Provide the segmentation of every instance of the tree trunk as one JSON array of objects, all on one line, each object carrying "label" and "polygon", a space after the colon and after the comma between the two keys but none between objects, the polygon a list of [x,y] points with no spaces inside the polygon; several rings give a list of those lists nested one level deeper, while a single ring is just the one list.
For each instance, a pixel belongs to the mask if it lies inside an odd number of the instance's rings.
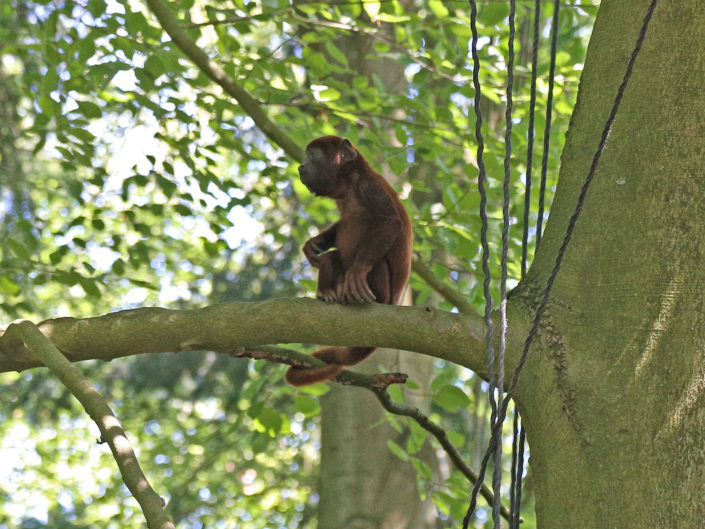
[{"label": "tree trunk", "polygon": [[[435,511],[429,501],[421,502],[416,483],[416,471],[410,463],[404,462],[392,454],[386,445],[389,439],[404,447],[406,441],[406,434],[395,432],[384,419],[385,412],[371,393],[362,389],[334,385],[323,399],[321,438],[321,479],[318,528],[374,529],[382,528],[397,529],[425,529],[435,526]],[[431,459],[433,452],[425,454],[416,454],[424,459]]]},{"label": "tree trunk", "polygon": [[[705,519],[705,245],[705,46],[705,12],[698,0],[662,0],[658,5],[557,280],[517,396],[530,439],[532,472],[535,478],[537,519],[540,528],[701,528]],[[577,102],[563,155],[559,183],[544,237],[529,275],[513,295],[512,303],[533,307],[551,269],[640,28],[649,3],[636,0],[603,0],[591,39]]]}]

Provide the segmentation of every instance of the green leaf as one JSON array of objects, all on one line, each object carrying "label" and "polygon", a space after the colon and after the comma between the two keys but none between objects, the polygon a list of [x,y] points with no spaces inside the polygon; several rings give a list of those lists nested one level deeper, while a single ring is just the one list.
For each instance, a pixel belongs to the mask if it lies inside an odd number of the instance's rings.
[{"label": "green leaf", "polygon": [[24,244],[12,238],[8,238],[7,243],[9,247],[16,256],[25,261],[31,261],[31,256],[29,251]]},{"label": "green leaf", "polygon": [[450,13],[444,4],[442,0],[429,0],[428,4],[430,8],[433,12],[436,17],[441,18],[446,18]]},{"label": "green leaf", "polygon": [[21,292],[21,288],[13,280],[6,276],[0,276],[0,292],[13,296],[17,295]]},{"label": "green leaf", "polygon": [[281,430],[283,425],[283,420],[281,414],[270,408],[264,407],[257,416],[255,420],[255,425],[257,430],[267,434],[271,437],[277,436]]},{"label": "green leaf", "polygon": [[510,7],[508,3],[504,2],[492,2],[486,4],[479,14],[480,18],[484,24],[493,26],[497,25],[505,19],[509,14]]},{"label": "green leaf", "polygon": [[364,9],[370,17],[370,18],[374,19],[376,15],[380,12],[381,6],[381,2],[377,1],[369,0],[363,0],[363,5]]},{"label": "green leaf", "polygon": [[92,102],[86,101],[78,102],[78,109],[81,114],[88,118],[99,118],[103,115],[100,106]]},{"label": "green leaf", "polygon": [[330,40],[326,42],[326,49],[329,54],[333,58],[341,64],[347,67],[348,65],[348,61],[346,56],[345,56]]},{"label": "green leaf", "polygon": [[436,403],[451,413],[455,413],[458,408],[465,408],[470,405],[470,400],[466,394],[458,387],[451,385],[444,386],[435,394],[433,398]]},{"label": "green leaf", "polygon": [[448,435],[449,439],[454,446],[459,447],[463,447],[465,444],[465,440],[466,442],[465,436],[458,432],[448,432]]},{"label": "green leaf", "polygon": [[127,278],[130,283],[138,287],[146,288],[155,291],[159,291],[159,287],[154,285],[153,284],[146,281],[131,278]]},{"label": "green leaf", "polygon": [[73,286],[77,284],[83,278],[77,272],[73,271],[68,272],[59,270],[53,273],[53,278],[62,284],[69,286]]},{"label": "green leaf", "polygon": [[174,211],[183,216],[189,216],[193,215],[193,211],[187,206],[184,204],[176,204],[174,207]]},{"label": "green leaf", "polygon": [[341,93],[337,90],[329,87],[319,92],[319,96],[321,100],[328,101],[333,101],[337,100],[341,97]]},{"label": "green leaf", "polygon": [[46,95],[57,89],[58,81],[58,73],[54,67],[49,67],[46,73],[42,79],[42,83],[40,92],[45,95]]},{"label": "green leaf", "polygon": [[154,76],[155,79],[168,72],[166,66],[156,54],[151,54],[146,60],[144,66],[147,71]]},{"label": "green leaf", "polygon": [[409,459],[407,453],[403,450],[404,449],[392,440],[387,440],[387,446],[392,453],[401,460],[406,462]]},{"label": "green leaf", "polygon": [[314,396],[319,397],[327,393],[330,389],[329,385],[324,383],[317,383],[309,385],[300,387],[299,386],[298,391],[301,392],[306,393]]},{"label": "green leaf", "polygon": [[362,90],[368,87],[369,85],[369,79],[366,77],[360,76],[356,76],[353,80],[353,88],[356,90]]},{"label": "green leaf", "polygon": [[105,13],[106,5],[104,0],[89,0],[87,6],[89,11],[94,18],[97,18]]},{"label": "green leaf", "polygon": [[417,472],[420,477],[428,480],[432,479],[432,470],[427,464],[415,457],[410,459]]},{"label": "green leaf", "polygon": [[404,399],[403,398],[403,394],[402,389],[400,385],[393,385],[386,389],[391,399],[396,402],[402,403]]},{"label": "green leaf", "polygon": [[124,262],[120,259],[116,259],[113,263],[111,267],[112,272],[119,276],[120,276],[124,275],[125,271],[125,266]]},{"label": "green leaf", "polygon": [[411,17],[407,15],[396,15],[385,13],[379,13],[376,18],[380,21],[385,22],[392,23],[396,23],[409,22],[411,19]]},{"label": "green leaf", "polygon": [[78,60],[80,61],[80,64],[85,64],[85,62],[94,55],[95,51],[95,43],[93,39],[89,38],[85,38],[80,40],[79,45]]},{"label": "green leaf", "polygon": [[80,277],[79,281],[80,285],[87,295],[91,297],[100,297],[101,293],[98,287],[98,282],[93,279]]},{"label": "green leaf", "polygon": [[56,113],[56,103],[47,95],[43,95],[37,98],[37,103],[40,108],[44,114],[48,117],[53,117]]},{"label": "green leaf", "polygon": [[301,413],[308,417],[316,416],[320,413],[321,409],[320,405],[317,399],[315,399],[307,395],[296,395],[294,402],[296,410]]},{"label": "green leaf", "polygon": [[410,428],[411,434],[407,442],[407,452],[410,454],[414,454],[418,452],[423,446],[428,436],[428,432],[420,426],[415,422],[411,422]]},{"label": "green leaf", "polygon": [[383,42],[379,41],[375,41],[373,45],[374,50],[379,53],[385,53],[389,51],[391,47],[387,44]]}]

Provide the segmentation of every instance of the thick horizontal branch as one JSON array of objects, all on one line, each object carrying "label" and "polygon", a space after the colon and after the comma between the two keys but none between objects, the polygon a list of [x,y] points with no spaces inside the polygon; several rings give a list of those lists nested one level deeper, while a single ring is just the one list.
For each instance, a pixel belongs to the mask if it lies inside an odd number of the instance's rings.
[{"label": "thick horizontal branch", "polygon": [[[281,298],[257,302],[234,302],[188,310],[174,310],[159,308],[138,308],[86,319],[64,318],[46,320],[38,324],[39,329],[73,362],[91,359],[111,360],[115,358],[146,353],[210,350],[225,353],[264,345],[293,342],[333,345],[389,347],[426,354],[465,366],[483,376],[486,371],[486,355],[483,342],[484,322],[476,314],[455,314],[424,307],[401,307],[377,304],[357,306],[330,305],[309,298]],[[19,340],[0,334],[0,372],[18,371],[43,365]],[[521,339],[523,326],[517,325],[514,332]],[[513,364],[512,357],[508,353],[507,364],[510,370]]]}]

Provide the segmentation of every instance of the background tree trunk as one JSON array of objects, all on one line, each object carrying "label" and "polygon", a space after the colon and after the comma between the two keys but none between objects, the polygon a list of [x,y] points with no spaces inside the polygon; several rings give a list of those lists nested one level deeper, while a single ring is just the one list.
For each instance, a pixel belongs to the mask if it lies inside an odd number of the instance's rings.
[{"label": "background tree trunk", "polygon": [[[705,517],[705,272],[704,144],[705,14],[697,0],[659,2],[555,287],[550,304],[519,389],[518,400],[529,434],[539,528],[660,527],[701,528]],[[513,303],[534,303],[550,271],[630,55],[648,5],[638,0],[603,0],[589,47],[578,99],[562,159],[559,184],[545,234],[530,273],[514,294]]]}]

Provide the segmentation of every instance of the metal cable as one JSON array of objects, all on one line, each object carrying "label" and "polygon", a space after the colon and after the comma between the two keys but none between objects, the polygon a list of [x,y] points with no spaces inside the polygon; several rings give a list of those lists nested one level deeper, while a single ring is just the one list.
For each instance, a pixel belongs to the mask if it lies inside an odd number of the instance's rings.
[{"label": "metal cable", "polygon": [[536,249],[539,246],[542,234],[542,229],[543,221],[549,150],[552,115],[553,97],[557,48],[557,39],[558,33],[560,0],[555,0],[552,22],[551,52],[549,73],[545,123],[540,186],[539,197],[539,204],[536,234]]},{"label": "metal cable", "polygon": [[536,96],[537,75],[538,69],[539,26],[541,10],[541,0],[535,0],[535,6],[532,51],[532,68],[529,110],[527,157],[525,192],[522,243],[522,252],[521,271],[522,277],[526,274],[527,264],[529,221],[532,181],[533,150],[534,140]]},{"label": "metal cable", "polygon": [[526,444],[526,431],[522,423],[520,423],[519,439],[518,444],[519,450],[517,458],[517,482],[514,503],[510,507],[510,529],[519,529],[521,520],[520,515],[522,495],[524,456],[524,452]]},{"label": "metal cable", "polygon": [[[498,390],[497,395],[497,406],[501,408],[503,401],[504,375],[504,363],[506,347],[507,317],[506,313],[507,293],[507,269],[508,241],[510,221],[509,216],[512,141],[512,124],[514,73],[514,52],[516,1],[510,0],[507,73],[505,122],[505,146],[503,192],[503,214],[501,262],[500,299],[500,343],[499,347],[496,385]],[[494,456],[493,487],[494,499],[492,507],[492,512],[495,529],[499,529],[500,527],[502,465],[502,443],[497,440]],[[501,436],[501,424],[496,435]]]},{"label": "metal cable", "polygon": [[483,282],[483,290],[485,301],[484,319],[486,326],[486,345],[488,352],[488,368],[489,390],[488,395],[491,408],[492,422],[497,416],[497,403],[495,399],[495,393],[496,383],[494,371],[495,357],[493,341],[494,327],[491,316],[492,304],[490,289],[491,274],[489,268],[489,248],[487,238],[488,221],[486,212],[487,196],[485,188],[486,170],[483,159],[484,141],[482,134],[481,91],[479,76],[480,64],[477,49],[478,35],[476,23],[477,15],[477,8],[475,0],[469,0],[471,5],[471,26],[472,30],[471,49],[473,64],[474,110],[476,115],[475,130],[477,145],[477,155],[478,173],[477,182],[480,199],[481,235]]},{"label": "metal cable", "polygon": [[519,465],[518,459],[519,421],[519,414],[516,405],[514,409],[513,421],[512,451],[510,473],[510,507],[509,528],[512,529],[512,523],[516,514],[514,508],[516,504],[517,480],[518,469]]},{"label": "metal cable", "polygon": [[[475,123],[475,135],[477,143],[476,157],[478,168],[477,186],[480,195],[481,241],[482,251],[483,291],[485,302],[484,319],[486,327],[486,346],[488,353],[488,398],[491,410],[490,419],[491,431],[495,432],[495,423],[497,418],[498,406],[495,395],[497,385],[494,372],[495,356],[493,341],[494,327],[491,316],[492,308],[492,301],[490,289],[491,274],[489,268],[489,247],[487,239],[488,224],[486,211],[487,197],[485,188],[486,170],[483,157],[484,147],[484,141],[482,133],[481,86],[479,78],[480,64],[477,47],[479,37],[477,29],[477,6],[475,0],[469,0],[471,9],[471,51],[473,66],[474,110],[476,118]],[[478,487],[476,482],[473,490]],[[492,436],[498,435],[492,432]]]},{"label": "metal cable", "polygon": [[[538,56],[541,9],[541,0],[535,0],[531,64],[532,66],[530,93],[527,151],[527,160],[525,180],[521,267],[521,277],[525,277],[527,270],[529,221],[531,201],[533,149],[535,122],[536,91],[538,68]],[[510,477],[510,529],[518,529],[520,514],[525,442],[525,432],[523,425],[519,426],[519,411],[515,407],[512,450],[512,463]]]},{"label": "metal cable", "polygon": [[[621,103],[636,60],[643,43],[647,30],[658,0],[652,0],[643,22],[639,36],[629,60],[624,76],[617,91],[610,113],[604,127],[601,138],[584,183],[581,189],[575,209],[570,218],[562,244],[557,254],[555,264],[549,277],[523,348],[522,353],[513,375],[511,384],[507,391],[503,405],[499,410],[494,429],[498,429],[506,415],[509,400],[515,392],[519,377],[528,356],[529,349],[538,331],[539,324],[550,298],[552,288],[559,271],[578,219],[582,210],[587,193],[591,184]],[[467,529],[470,519],[476,507],[479,484],[483,482],[489,458],[495,449],[496,435],[493,430],[488,448],[484,455],[478,475],[478,480],[473,488],[469,507],[463,522],[463,528]]]}]

